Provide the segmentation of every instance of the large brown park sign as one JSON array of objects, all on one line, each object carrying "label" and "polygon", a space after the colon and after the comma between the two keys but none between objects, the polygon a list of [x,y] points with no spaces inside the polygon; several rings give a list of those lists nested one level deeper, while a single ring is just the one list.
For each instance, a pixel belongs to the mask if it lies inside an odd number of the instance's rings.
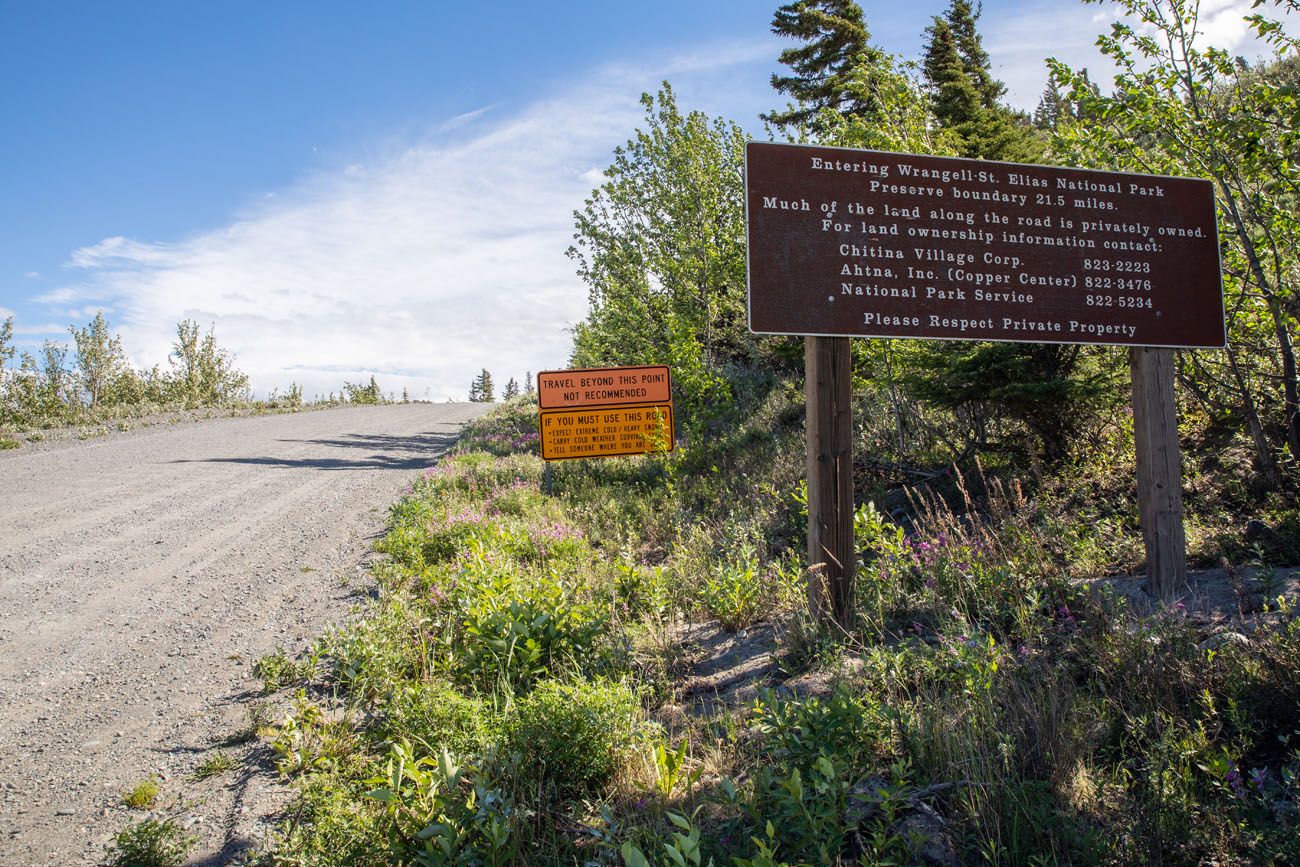
[{"label": "large brown park sign", "polygon": [[751,143],[747,151],[747,200],[751,330],[761,333],[988,340],[1182,347],[1222,347],[1225,337],[1213,191],[1209,181],[822,147]]},{"label": "large brown park sign", "polygon": [[1139,501],[1150,591],[1168,599],[1186,578],[1179,447],[1173,379],[1173,348],[1212,348],[1226,345],[1214,192],[1209,181],[813,146],[749,143],[746,160],[749,320],[753,332],[806,336],[809,602],[817,613],[845,622],[851,617],[854,566],[850,336],[1129,345]]}]

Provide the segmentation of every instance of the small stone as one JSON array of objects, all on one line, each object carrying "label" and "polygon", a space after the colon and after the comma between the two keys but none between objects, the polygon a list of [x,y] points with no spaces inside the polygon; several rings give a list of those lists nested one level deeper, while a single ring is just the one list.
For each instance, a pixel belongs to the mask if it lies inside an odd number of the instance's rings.
[{"label": "small stone", "polygon": [[1213,635],[1198,644],[1198,648],[1202,650],[1216,650],[1228,644],[1245,645],[1250,645],[1250,640],[1246,636],[1236,632],[1228,631],[1224,631]]},{"label": "small stone", "polygon": [[76,808],[64,807],[56,810],[55,816],[72,816],[76,815]]}]

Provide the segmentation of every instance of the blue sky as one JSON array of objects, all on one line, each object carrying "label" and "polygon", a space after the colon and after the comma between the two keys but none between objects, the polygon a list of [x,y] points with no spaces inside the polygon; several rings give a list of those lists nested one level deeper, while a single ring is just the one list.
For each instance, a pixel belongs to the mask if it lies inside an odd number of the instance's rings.
[{"label": "blue sky", "polygon": [[[175,322],[185,317],[213,327],[261,392],[296,381],[319,394],[374,374],[384,388],[437,399],[463,397],[473,374],[486,365],[498,379],[565,364],[569,327],[585,310],[586,292],[565,256],[574,211],[641,118],[637,96],[668,78],[684,107],[728,117],[761,134],[755,115],[779,102],[766,83],[784,43],[768,31],[776,0],[455,4],[440,2],[86,2],[0,0],[0,316],[15,315],[19,344],[31,349],[104,310],[137,365],[164,364]],[[1020,3],[988,1],[982,23],[986,45],[1016,104],[1032,109],[1045,77],[1041,58],[1053,54],[1077,64],[1096,64],[1092,42],[1114,16],[1102,7],[1055,0]],[[947,0],[863,4],[874,40],[888,50],[915,57],[923,28]],[[1204,0],[1217,42],[1250,54],[1235,0]]]}]

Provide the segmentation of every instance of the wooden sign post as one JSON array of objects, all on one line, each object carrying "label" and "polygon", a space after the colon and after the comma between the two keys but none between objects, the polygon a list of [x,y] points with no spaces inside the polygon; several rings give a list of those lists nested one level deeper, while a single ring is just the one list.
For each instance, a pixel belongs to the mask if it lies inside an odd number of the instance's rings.
[{"label": "wooden sign post", "polygon": [[1172,349],[1217,348],[1226,344],[1214,195],[1209,181],[827,147],[750,142],[746,156],[749,326],[752,332],[805,336],[807,369],[810,603],[815,611],[845,623],[851,603],[853,572],[848,338],[853,336],[1117,345],[1131,347],[1140,518],[1146,543],[1150,591],[1165,598],[1185,580],[1185,539],[1173,380]]},{"label": "wooden sign post", "polygon": [[808,591],[810,610],[847,628],[850,624],[857,555],[853,531],[851,361],[848,337],[805,337],[807,455],[808,561],[811,570]]},{"label": "wooden sign post", "polygon": [[1174,383],[1174,352],[1170,349],[1135,347],[1130,349],[1130,363],[1139,513],[1146,551],[1149,592],[1163,599],[1171,598],[1176,589],[1186,584],[1186,541],[1183,510],[1181,465]]}]

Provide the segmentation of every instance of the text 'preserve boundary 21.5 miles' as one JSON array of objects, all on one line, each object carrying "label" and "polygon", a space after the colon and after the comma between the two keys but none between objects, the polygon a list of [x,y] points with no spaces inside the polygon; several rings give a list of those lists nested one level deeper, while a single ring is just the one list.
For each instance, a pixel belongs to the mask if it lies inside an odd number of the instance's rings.
[{"label": "text 'preserve boundary 21.5 miles'", "polygon": [[802,145],[749,143],[746,168],[750,327],[756,333],[1108,344],[1154,347],[1209,348],[1226,345],[1213,188],[1210,181]]}]

